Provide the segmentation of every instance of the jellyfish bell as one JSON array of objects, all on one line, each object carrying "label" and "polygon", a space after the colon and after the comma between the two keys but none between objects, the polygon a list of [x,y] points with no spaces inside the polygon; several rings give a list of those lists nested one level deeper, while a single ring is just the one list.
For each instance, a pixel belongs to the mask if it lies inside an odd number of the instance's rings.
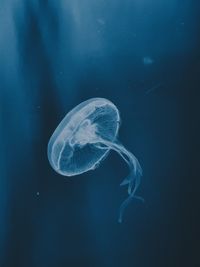
[{"label": "jellyfish bell", "polygon": [[102,159],[106,156],[110,149],[102,150],[95,146],[97,138],[106,138],[107,140],[114,141],[118,133],[120,117],[119,118],[119,113],[115,105],[106,99],[100,98],[93,98],[82,103],[77,106],[68,113],[57,127],[49,141],[48,146],[48,158],[51,165],[56,172],[66,176],[74,176],[94,169]]},{"label": "jellyfish bell", "polygon": [[118,221],[121,222],[124,210],[131,200],[136,197],[135,193],[140,183],[140,178],[142,174],[141,166],[135,156],[130,152],[117,139],[120,122],[120,116],[117,107],[110,101],[104,98],[93,98],[81,103],[69,112],[60,123],[49,140],[48,147],[48,159],[53,169],[60,174],[66,176],[75,176],[94,169],[98,167],[102,160],[105,159],[111,149],[117,152],[124,160],[128,165],[130,169],[130,174],[121,183],[122,186],[127,185],[129,197],[121,204],[120,209],[119,217]]}]

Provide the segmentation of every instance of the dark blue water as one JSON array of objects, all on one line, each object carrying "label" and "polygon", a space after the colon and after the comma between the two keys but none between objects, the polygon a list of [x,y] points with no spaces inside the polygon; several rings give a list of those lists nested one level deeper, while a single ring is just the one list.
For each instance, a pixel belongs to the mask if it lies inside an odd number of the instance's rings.
[{"label": "dark blue water", "polygon": [[[0,164],[0,267],[7,267],[86,267],[146,267],[177,266],[200,266],[198,224],[199,183],[196,179],[199,155],[195,137],[199,123],[200,45],[200,5],[198,1],[184,0],[127,0],[121,1],[107,0],[73,0],[49,1],[29,0],[25,1],[2,0],[0,6]],[[123,224],[117,223],[118,207],[128,193],[119,184],[129,171],[121,158],[113,152],[96,170],[71,178],[62,177],[52,169],[48,161],[46,152],[48,140],[60,121],[71,108],[90,97],[104,97],[114,102],[120,111],[122,122],[120,133],[120,138],[124,145],[138,157],[144,172],[138,193],[145,199],[145,203],[133,202],[126,210]]]}]

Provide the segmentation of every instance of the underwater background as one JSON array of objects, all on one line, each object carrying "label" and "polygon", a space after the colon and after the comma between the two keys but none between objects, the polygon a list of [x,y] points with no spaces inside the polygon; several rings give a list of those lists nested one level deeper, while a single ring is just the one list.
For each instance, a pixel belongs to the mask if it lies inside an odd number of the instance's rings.
[{"label": "underwater background", "polygon": [[[199,199],[199,153],[196,138],[199,125],[200,43],[200,2],[193,0],[73,0],[0,0],[0,267],[86,267],[129,267],[200,266]],[[133,201],[125,211],[123,224],[117,222],[119,206],[127,195],[126,188],[118,186],[128,173],[128,168],[121,158],[112,151],[96,170],[69,178],[57,174],[51,167],[47,158],[47,144],[53,132],[66,113],[78,104],[92,97],[103,97],[112,101],[119,109],[122,121],[119,134],[120,141],[137,156],[143,169],[143,175],[138,193],[146,202]]]}]

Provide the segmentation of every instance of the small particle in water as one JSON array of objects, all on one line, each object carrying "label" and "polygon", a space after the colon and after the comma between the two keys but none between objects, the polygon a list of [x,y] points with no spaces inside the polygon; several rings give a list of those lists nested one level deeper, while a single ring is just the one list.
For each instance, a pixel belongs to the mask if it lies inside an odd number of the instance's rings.
[{"label": "small particle in water", "polygon": [[101,18],[100,18],[96,20],[98,21],[97,22],[101,25],[105,25],[105,20]]},{"label": "small particle in water", "polygon": [[39,105],[38,104],[37,109],[40,109],[41,106]]},{"label": "small particle in water", "polygon": [[143,64],[146,65],[150,65],[154,63],[154,61],[151,57],[147,56],[148,57],[144,57],[143,60]]},{"label": "small particle in water", "polygon": [[38,197],[40,194],[39,192],[36,193]]},{"label": "small particle in water", "polygon": [[156,90],[162,87],[162,84],[160,83],[158,84],[157,84],[147,90],[146,93],[147,94],[151,93]]}]

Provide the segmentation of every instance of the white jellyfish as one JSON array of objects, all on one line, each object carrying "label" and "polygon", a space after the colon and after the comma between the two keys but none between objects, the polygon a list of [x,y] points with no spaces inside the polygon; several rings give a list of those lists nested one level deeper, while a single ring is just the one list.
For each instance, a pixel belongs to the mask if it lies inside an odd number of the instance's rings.
[{"label": "white jellyfish", "polygon": [[128,165],[130,169],[129,175],[122,181],[121,186],[127,185],[128,189],[128,196],[121,205],[120,208],[118,221],[122,223],[122,217],[125,209],[131,200],[134,198],[143,199],[135,195],[136,191],[140,183],[140,179],[142,174],[142,169],[136,157],[130,152],[119,142],[117,138],[120,122],[120,116],[117,107],[109,100],[102,98],[93,98],[83,102],[70,111],[64,118],[58,126],[51,137],[48,144],[48,159],[53,169],[60,174],[66,176],[74,176],[97,168],[102,160],[105,159],[111,149],[117,152],[124,160]]}]

